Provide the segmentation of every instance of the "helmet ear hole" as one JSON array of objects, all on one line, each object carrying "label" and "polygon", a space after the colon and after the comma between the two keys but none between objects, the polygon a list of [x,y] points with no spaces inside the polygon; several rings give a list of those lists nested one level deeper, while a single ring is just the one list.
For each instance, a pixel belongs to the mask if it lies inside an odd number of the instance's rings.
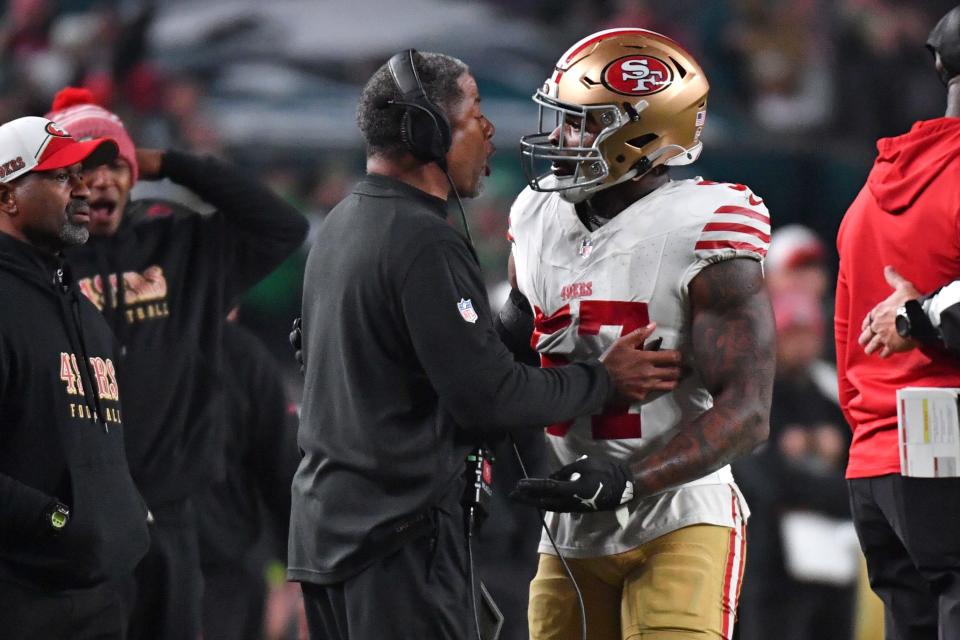
[{"label": "helmet ear hole", "polygon": [[669,58],[677,68],[678,74],[682,80],[687,74],[687,71],[673,56],[669,56]]},{"label": "helmet ear hole", "polygon": [[629,140],[625,143],[639,150],[660,137],[657,134],[649,133]]}]

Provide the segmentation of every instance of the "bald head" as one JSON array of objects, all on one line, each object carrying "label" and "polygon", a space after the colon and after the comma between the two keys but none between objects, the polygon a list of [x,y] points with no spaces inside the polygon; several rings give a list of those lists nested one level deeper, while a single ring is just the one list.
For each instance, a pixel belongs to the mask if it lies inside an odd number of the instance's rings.
[{"label": "bald head", "polygon": [[938,70],[945,85],[952,79],[960,73],[960,4],[941,18],[941,19],[929,34],[926,45],[938,60]]}]

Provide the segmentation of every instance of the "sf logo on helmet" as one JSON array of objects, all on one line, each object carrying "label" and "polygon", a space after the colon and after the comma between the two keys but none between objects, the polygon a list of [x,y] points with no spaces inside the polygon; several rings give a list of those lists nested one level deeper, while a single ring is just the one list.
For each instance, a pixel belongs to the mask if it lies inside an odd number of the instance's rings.
[{"label": "sf logo on helmet", "polygon": [[673,72],[667,64],[656,58],[644,55],[634,55],[617,59],[610,63],[604,70],[602,78],[603,84],[613,91],[624,95],[641,96],[656,93],[671,85],[673,78]]}]

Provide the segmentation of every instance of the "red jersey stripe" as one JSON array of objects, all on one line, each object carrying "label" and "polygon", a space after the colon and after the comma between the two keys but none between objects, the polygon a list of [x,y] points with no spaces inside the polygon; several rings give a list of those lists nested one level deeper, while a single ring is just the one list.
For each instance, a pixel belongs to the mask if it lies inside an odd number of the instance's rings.
[{"label": "red jersey stripe", "polygon": [[766,256],[767,249],[747,242],[740,242],[724,240],[708,241],[701,240],[696,243],[695,250],[704,250],[727,249],[750,251],[757,253],[762,256]]},{"label": "red jersey stripe", "polygon": [[552,334],[563,329],[572,323],[572,316],[570,310],[570,305],[566,304],[552,314],[546,315],[542,310],[535,306],[534,308],[535,316],[534,321],[535,331],[541,334]]},{"label": "red jersey stripe", "polygon": [[737,525],[736,495],[732,495],[732,509],[734,525],[730,532],[727,560],[724,573],[722,600],[722,616],[721,631],[724,638],[730,638],[732,634],[736,604],[730,596],[738,545],[737,544]]},{"label": "red jersey stripe", "polygon": [[718,208],[714,213],[717,214],[736,214],[741,215],[764,222],[769,224],[769,215],[764,214],[749,208],[729,205],[725,205]]},{"label": "red jersey stripe", "polygon": [[703,232],[720,231],[726,231],[747,234],[755,236],[764,242],[769,243],[771,239],[771,235],[751,226],[745,224],[718,222],[709,223],[703,228]]}]

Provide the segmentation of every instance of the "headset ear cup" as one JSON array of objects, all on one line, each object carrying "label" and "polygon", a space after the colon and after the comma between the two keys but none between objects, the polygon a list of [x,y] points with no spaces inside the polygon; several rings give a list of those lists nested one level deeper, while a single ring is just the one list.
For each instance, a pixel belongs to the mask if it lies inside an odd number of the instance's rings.
[{"label": "headset ear cup", "polygon": [[444,139],[443,124],[436,117],[438,113],[422,109],[408,109],[403,121],[401,132],[406,131],[408,147],[415,156],[424,161],[432,161],[441,160],[445,157],[448,147]]},{"label": "headset ear cup", "polygon": [[424,162],[438,162],[443,168],[451,143],[451,128],[445,115],[427,96],[418,76],[414,62],[415,50],[409,49],[394,55],[387,63],[393,79],[402,96],[402,100],[396,100],[393,104],[406,105],[400,124],[400,133],[401,141],[413,156]]},{"label": "headset ear cup", "polygon": [[410,133],[410,109],[404,109],[404,112],[400,120],[400,138],[404,145],[416,156],[416,152],[414,143]]}]

